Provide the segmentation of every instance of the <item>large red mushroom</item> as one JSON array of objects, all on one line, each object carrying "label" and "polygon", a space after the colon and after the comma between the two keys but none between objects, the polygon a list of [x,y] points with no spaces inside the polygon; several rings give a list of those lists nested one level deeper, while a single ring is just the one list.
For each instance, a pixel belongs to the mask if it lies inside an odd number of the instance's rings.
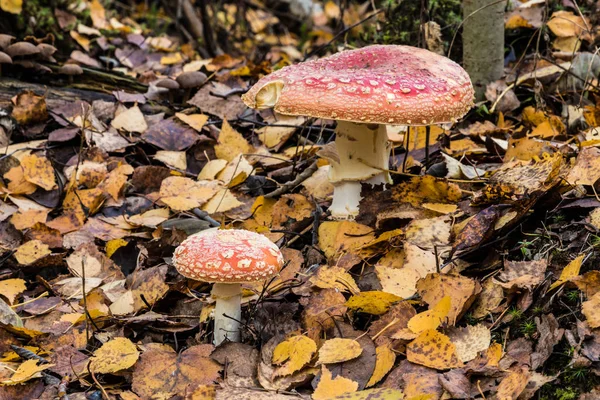
[{"label": "large red mushroom", "polygon": [[251,231],[243,230],[224,230],[210,229],[191,236],[185,240],[176,248],[173,258],[173,264],[180,274],[188,278],[195,280],[214,283],[211,294],[216,300],[214,315],[214,342],[217,346],[226,339],[236,342],[240,342],[241,300],[241,283],[248,282],[265,281],[278,273],[283,265],[283,256],[278,247],[265,236]]},{"label": "large red mushroom", "polygon": [[338,156],[330,160],[331,165],[329,177],[335,188],[332,204],[329,210],[334,218],[343,219],[351,218],[357,215],[360,198],[361,183],[378,184],[391,182],[388,172],[390,150],[385,124],[404,125],[428,125],[438,123],[454,122],[465,114],[473,105],[474,91],[468,75],[458,64],[447,58],[424,49],[393,45],[375,45],[359,49],[341,52],[325,58],[285,67],[259,80],[241,99],[250,107],[258,109],[273,108],[276,112],[286,115],[298,115],[337,120],[336,137],[335,143]]}]

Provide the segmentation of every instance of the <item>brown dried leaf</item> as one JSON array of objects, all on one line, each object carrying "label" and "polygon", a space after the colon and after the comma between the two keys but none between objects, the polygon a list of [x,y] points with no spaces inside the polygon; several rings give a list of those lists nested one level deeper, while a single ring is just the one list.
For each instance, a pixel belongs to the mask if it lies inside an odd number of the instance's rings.
[{"label": "brown dried leaf", "polygon": [[218,378],[221,367],[209,358],[213,349],[212,345],[201,345],[193,346],[178,354],[170,346],[156,343],[151,343],[144,346],[144,350],[134,369],[133,376],[132,390],[143,398],[162,398],[167,399],[175,395],[184,396],[188,393],[190,387],[194,387],[211,384]]}]

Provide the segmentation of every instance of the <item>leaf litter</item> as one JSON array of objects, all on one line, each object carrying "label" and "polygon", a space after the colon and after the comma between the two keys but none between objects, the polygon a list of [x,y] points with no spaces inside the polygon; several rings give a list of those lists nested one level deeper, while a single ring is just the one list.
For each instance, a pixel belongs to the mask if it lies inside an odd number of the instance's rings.
[{"label": "leaf litter", "polygon": [[[73,7],[58,5],[49,12],[56,18],[55,32],[73,41],[56,51],[56,38],[42,29],[2,39],[1,49],[22,40],[39,50],[4,67],[10,77],[24,79],[19,68],[83,88],[79,99],[66,101],[50,92],[26,89],[0,99],[0,142],[5,150],[1,159],[0,245],[3,254],[0,281],[1,398],[41,398],[93,396],[118,399],[284,399],[462,399],[596,398],[600,384],[600,277],[597,270],[600,221],[598,209],[600,102],[598,57],[593,47],[600,35],[592,1],[583,9],[565,1],[561,9],[547,9],[543,1],[522,2],[506,12],[506,30],[518,34],[546,27],[547,58],[526,57],[506,62],[523,73],[488,86],[489,103],[450,128],[429,127],[440,144],[425,143],[425,127],[411,128],[405,153],[402,130],[391,129],[393,183],[384,191],[365,187],[355,221],[332,221],[328,214],[333,188],[328,180],[333,122],[249,111],[239,97],[257,78],[316,52],[324,56],[340,25],[353,26],[344,36],[354,44],[386,23],[386,14],[366,3],[349,2],[343,14],[336,2],[324,1],[299,20],[310,19],[308,40],[300,39],[295,13],[272,10],[262,1],[211,4],[205,11],[218,39],[229,34],[230,43],[207,42],[222,49],[197,48],[186,35],[157,35],[147,25],[147,4],[123,13],[96,0]],[[243,284],[242,343],[211,344],[214,302],[208,285],[178,276],[171,263],[174,248],[191,234],[214,227],[248,229],[264,234],[283,249],[287,264],[278,277],[265,284]],[[2,12],[15,16],[32,12],[17,1],[1,2]],[[191,88],[179,87],[185,73],[198,73],[202,82]],[[69,64],[84,68],[82,75],[60,75],[59,68]],[[242,16],[249,25],[250,38],[237,19]],[[169,5],[158,12],[168,16]]]}]

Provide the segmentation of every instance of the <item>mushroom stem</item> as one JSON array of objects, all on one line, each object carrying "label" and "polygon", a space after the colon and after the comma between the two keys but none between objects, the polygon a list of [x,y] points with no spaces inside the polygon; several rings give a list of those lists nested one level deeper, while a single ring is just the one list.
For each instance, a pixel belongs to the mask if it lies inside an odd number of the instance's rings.
[{"label": "mushroom stem", "polygon": [[241,299],[241,285],[238,283],[215,283],[211,293],[212,297],[216,299],[216,303],[214,313],[214,344],[217,346],[227,339],[233,342],[240,342]]},{"label": "mushroom stem", "polygon": [[354,217],[358,214],[361,197],[361,183],[367,183],[374,185],[392,182],[388,172],[381,172],[389,169],[390,148],[388,144],[387,133],[385,125],[375,124],[362,124],[345,121],[338,121],[335,142],[338,159],[330,159],[331,164],[329,178],[334,187],[334,194],[332,204],[329,209],[333,218],[340,219],[349,219]]}]

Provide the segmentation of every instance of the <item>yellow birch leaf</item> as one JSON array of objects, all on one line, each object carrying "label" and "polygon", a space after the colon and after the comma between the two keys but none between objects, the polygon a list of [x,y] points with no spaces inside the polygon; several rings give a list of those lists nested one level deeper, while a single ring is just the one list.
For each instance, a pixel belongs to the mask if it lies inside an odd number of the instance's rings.
[{"label": "yellow birch leaf", "polygon": [[366,291],[353,296],[345,303],[345,306],[355,311],[361,312],[374,315],[381,315],[388,311],[389,307],[402,299],[401,297],[388,293],[380,291]]},{"label": "yellow birch leaf", "polygon": [[161,57],[160,62],[163,65],[170,65],[182,63],[184,60],[182,54],[179,52],[175,52],[177,53],[173,53],[166,56]]},{"label": "yellow birch leaf", "polygon": [[229,189],[221,189],[209,201],[202,206],[202,209],[210,214],[214,214],[218,212],[223,213],[243,205],[243,203],[238,200]]},{"label": "yellow birch leaf", "polygon": [[277,368],[274,374],[276,376],[284,376],[289,375],[299,370],[309,362],[317,349],[316,343],[311,339],[305,336],[299,335],[298,336],[294,336],[278,344],[274,349],[272,363],[278,365],[283,364],[281,367]]},{"label": "yellow birch leaf", "polygon": [[36,360],[28,360],[23,362],[9,379],[1,382],[4,385],[14,385],[23,383],[31,379],[41,377],[40,372],[46,369],[50,368],[54,366],[54,364],[45,364],[37,365],[38,361]]},{"label": "yellow birch leaf", "polygon": [[407,345],[406,353],[408,361],[431,368],[442,370],[460,367],[462,364],[457,355],[455,345],[450,341],[449,337],[434,330],[428,330],[421,333],[417,338]]},{"label": "yellow birch leaf", "polygon": [[376,362],[374,371],[366,386],[367,387],[373,386],[382,380],[389,371],[393,368],[396,358],[396,354],[391,348],[389,344],[384,344],[376,348]]},{"label": "yellow birch leaf", "polygon": [[90,14],[94,27],[99,29],[103,29],[107,27],[106,15],[105,10],[99,0],[93,0],[90,4]]},{"label": "yellow birch leaf", "polygon": [[115,252],[117,250],[121,247],[125,246],[129,243],[123,239],[115,239],[108,241],[105,248],[106,252],[106,256],[110,258]]},{"label": "yellow birch leaf", "polygon": [[318,271],[316,275],[310,278],[310,283],[322,289],[329,289],[333,288],[345,292],[349,291],[354,294],[360,293],[360,290],[356,284],[353,277],[341,267],[322,266]]},{"label": "yellow birch leaf", "polygon": [[375,239],[372,228],[352,221],[326,221],[321,224],[318,229],[319,239],[319,247],[325,254],[329,258],[344,251],[350,251],[359,248]]},{"label": "yellow birch leaf", "polygon": [[408,322],[408,328],[413,332],[417,334],[427,330],[436,330],[447,316],[451,308],[451,300],[450,296],[445,296],[431,309],[420,313],[412,317]]},{"label": "yellow birch leaf", "polygon": [[214,180],[219,173],[224,170],[228,163],[226,160],[218,159],[210,160],[203,168],[200,172],[197,178],[199,180]]},{"label": "yellow birch leaf", "polygon": [[217,158],[224,159],[228,161],[231,161],[239,155],[252,153],[253,148],[240,133],[239,133],[224,119],[221,131],[218,138],[219,142],[214,148]]},{"label": "yellow birch leaf", "polygon": [[28,229],[32,227],[37,223],[45,223],[49,212],[49,210],[37,210],[34,209],[30,210],[22,210],[12,215],[10,221],[14,225],[16,229],[21,230]]},{"label": "yellow birch leaf", "polygon": [[118,337],[103,344],[100,348],[96,350],[90,364],[91,370],[95,373],[100,373],[107,374],[117,372],[132,367],[137,361],[139,357],[139,353],[136,347],[128,338]]},{"label": "yellow birch leaf", "polygon": [[29,182],[41,187],[46,190],[51,190],[57,187],[54,170],[50,161],[44,157],[39,157],[34,154],[21,158],[21,165],[23,169],[24,178]]},{"label": "yellow birch leaf", "polygon": [[358,383],[342,376],[338,376],[334,379],[332,379],[332,373],[323,364],[320,380],[312,396],[312,400],[327,400],[346,393],[355,392],[358,390]]},{"label": "yellow birch leaf", "polygon": [[13,14],[20,14],[22,10],[22,8],[23,0],[0,0],[0,9],[1,9],[6,12]]},{"label": "yellow birch leaf", "polygon": [[208,120],[208,116],[203,114],[190,114],[176,113],[175,116],[182,121],[197,131],[200,132],[205,124]]},{"label": "yellow birch leaf", "polygon": [[166,178],[162,181],[159,193],[161,201],[174,210],[179,211],[184,211],[201,206],[213,197],[219,188],[217,181],[202,181],[196,182],[189,178],[172,176]]},{"label": "yellow birch leaf", "polygon": [[319,350],[317,364],[315,365],[337,363],[353,359],[359,357],[363,350],[358,341],[353,339],[337,338],[332,338],[334,339],[327,340]]},{"label": "yellow birch leaf", "polygon": [[86,52],[90,52],[90,48],[91,40],[87,37],[74,30],[70,30],[70,35]]},{"label": "yellow birch leaf", "polygon": [[39,240],[31,240],[18,247],[15,252],[14,256],[17,261],[22,265],[28,265],[52,253],[51,252],[48,246]]},{"label": "yellow birch leaf", "polygon": [[19,294],[26,290],[25,280],[16,278],[14,279],[9,279],[0,281],[0,295],[4,296],[9,302],[12,305]]},{"label": "yellow birch leaf", "polygon": [[576,258],[569,263],[562,271],[559,279],[550,286],[549,289],[550,290],[554,289],[567,282],[575,277],[579,275],[580,270],[584,257],[585,259],[585,254],[581,254]]},{"label": "yellow birch leaf", "polygon": [[409,400],[404,397],[404,393],[400,390],[396,389],[382,388],[377,389],[361,390],[362,391],[348,393],[337,396],[331,399],[332,400],[398,400]]},{"label": "yellow birch leaf", "polygon": [[14,195],[17,194],[30,194],[34,193],[37,189],[36,185],[26,180],[24,176],[24,171],[22,166],[17,166],[12,168],[3,175],[5,179],[9,180],[7,188],[9,193]]}]

